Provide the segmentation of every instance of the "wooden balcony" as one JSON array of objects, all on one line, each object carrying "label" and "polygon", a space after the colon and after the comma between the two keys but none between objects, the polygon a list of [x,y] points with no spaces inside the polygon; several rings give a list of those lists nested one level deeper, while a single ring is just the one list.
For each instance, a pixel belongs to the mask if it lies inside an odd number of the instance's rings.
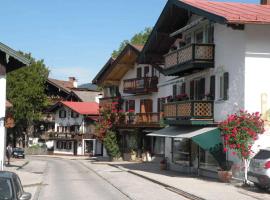
[{"label": "wooden balcony", "polygon": [[215,51],[214,44],[191,44],[184,47],[171,52],[170,52],[164,56],[165,60],[165,64],[163,70],[164,74],[167,75],[173,75],[182,76],[193,73],[195,71],[202,70],[208,68],[213,68],[214,66],[214,53]]},{"label": "wooden balcony", "polygon": [[119,122],[118,127],[158,127],[162,126],[160,124],[161,114],[159,113],[137,113],[134,115],[133,115],[128,116],[127,114],[124,120]]},{"label": "wooden balcony", "polygon": [[42,139],[49,140],[76,140],[89,139],[93,138],[93,134],[86,133],[84,134],[80,132],[46,132],[42,135]]},{"label": "wooden balcony", "polygon": [[165,123],[171,125],[183,124],[184,125],[197,125],[212,124],[213,122],[213,101],[208,101],[200,100],[202,101],[193,100],[195,101],[190,100],[188,101],[182,101],[166,103],[164,106],[164,115]]},{"label": "wooden balcony", "polygon": [[143,77],[145,78],[140,78],[128,79],[124,80],[124,93],[135,94],[142,93],[157,92],[158,90],[157,86],[158,82],[158,77]]},{"label": "wooden balcony", "polygon": [[102,107],[110,108],[112,107],[112,103],[114,102],[118,102],[119,101],[118,97],[107,97],[103,98],[100,98],[99,101],[99,106]]}]

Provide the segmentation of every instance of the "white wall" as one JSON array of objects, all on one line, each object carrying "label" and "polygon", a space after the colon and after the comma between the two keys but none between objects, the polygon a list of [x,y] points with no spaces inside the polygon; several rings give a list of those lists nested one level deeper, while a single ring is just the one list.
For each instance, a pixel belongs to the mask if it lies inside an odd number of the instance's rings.
[{"label": "white wall", "polygon": [[257,111],[261,112],[261,94],[265,92],[268,96],[268,110],[270,107],[270,37],[270,25],[246,25],[245,31],[246,33],[246,38],[247,42],[245,56],[245,109],[251,112],[257,112]]},{"label": "white wall", "polygon": [[[128,79],[132,79],[137,77],[137,68],[140,67],[142,68],[142,78],[144,74],[144,66],[149,66],[149,77],[153,76],[152,75],[152,66],[146,65],[139,65],[135,64],[134,68],[130,69],[123,77],[120,82],[119,89],[119,91],[122,97],[126,100],[135,100],[135,113],[139,113],[140,111],[140,100],[143,99],[152,99],[153,103],[153,112],[157,112],[157,101],[159,92],[155,92],[144,95],[138,95],[128,94],[123,92],[124,86],[124,80]],[[162,76],[164,76],[158,72],[156,72],[157,75],[161,77]],[[125,108],[125,104],[124,103],[123,108]],[[160,78],[159,79],[160,81]]]},{"label": "white wall", "polygon": [[4,161],[5,157],[6,137],[6,130],[4,125],[6,106],[6,75],[0,75],[0,170],[3,170]]},{"label": "white wall", "polygon": [[225,72],[229,72],[229,87],[228,100],[224,101],[215,101],[214,108],[214,120],[218,122],[226,118],[228,114],[230,114],[244,108],[244,82],[245,48],[245,41],[246,43],[245,35],[245,31],[239,30],[234,30],[224,25],[215,24],[214,29],[215,55],[215,70],[214,72],[216,76],[216,100],[219,96],[219,76]]},{"label": "white wall", "polygon": [[[66,126],[77,125],[81,125],[80,130],[81,131],[82,131],[86,128],[83,127],[83,122],[84,118],[83,115],[79,115],[79,117],[77,118],[72,118],[71,115],[71,109],[69,109],[69,108],[65,106],[59,109],[55,112],[55,132],[57,132],[57,127],[60,126]],[[59,115],[59,111],[62,110],[63,108],[66,112],[66,118],[60,118]]]}]

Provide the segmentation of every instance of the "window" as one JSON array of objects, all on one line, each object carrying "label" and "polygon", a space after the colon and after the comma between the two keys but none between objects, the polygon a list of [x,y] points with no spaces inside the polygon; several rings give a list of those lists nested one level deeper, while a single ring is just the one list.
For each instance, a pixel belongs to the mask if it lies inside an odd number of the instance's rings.
[{"label": "window", "polygon": [[228,100],[229,96],[228,97],[229,87],[229,74],[230,73],[226,72],[224,74],[219,77],[219,98],[222,100]]},{"label": "window", "polygon": [[151,137],[152,139],[152,154],[153,152],[156,156],[156,154],[161,155],[165,153],[165,138],[163,137]]},{"label": "window", "polygon": [[202,79],[197,79],[190,81],[190,99],[193,100],[202,100],[205,96],[205,78],[200,78]]},{"label": "window", "polygon": [[192,40],[191,42],[191,34],[189,34],[185,36],[185,43],[186,45],[191,44]]},{"label": "window", "polygon": [[208,41],[206,42],[210,43],[214,43],[214,28],[213,24],[211,24],[207,27],[207,31],[208,35],[207,33],[208,38],[207,39]]},{"label": "window", "polygon": [[72,111],[71,113],[71,117],[74,118],[78,118],[79,117],[79,113]]},{"label": "window", "polygon": [[145,66],[144,69],[144,77],[149,77],[150,76],[149,71],[149,66]]},{"label": "window", "polygon": [[137,69],[137,78],[141,78],[142,76],[142,69],[143,68],[139,67]]},{"label": "window", "polygon": [[22,194],[23,192],[23,191],[21,187],[21,183],[18,177],[14,176],[16,177],[13,177],[14,182],[15,186],[16,193],[19,198]]},{"label": "window", "polygon": [[201,31],[196,32],[195,37],[195,42],[198,44],[203,43],[203,30],[199,30]]},{"label": "window", "polygon": [[172,158],[174,163],[180,164],[188,166],[190,165],[190,160],[191,156],[190,149],[190,140],[185,138],[173,138],[173,151]]},{"label": "window", "polygon": [[209,151],[205,151],[204,149],[200,148],[199,149],[199,157],[200,161],[199,164],[200,168],[209,169],[209,170],[213,170],[215,171],[217,169],[218,165],[217,161],[215,159]]},{"label": "window", "polygon": [[60,110],[59,113],[59,118],[66,118],[66,111],[64,110]]},{"label": "window", "polygon": [[125,106],[126,112],[128,112],[132,110],[133,111],[135,111],[135,100],[128,100],[125,102]]},{"label": "window", "polygon": [[0,177],[0,190],[1,194],[0,195],[0,199],[12,199],[12,188],[10,180],[6,178]]}]

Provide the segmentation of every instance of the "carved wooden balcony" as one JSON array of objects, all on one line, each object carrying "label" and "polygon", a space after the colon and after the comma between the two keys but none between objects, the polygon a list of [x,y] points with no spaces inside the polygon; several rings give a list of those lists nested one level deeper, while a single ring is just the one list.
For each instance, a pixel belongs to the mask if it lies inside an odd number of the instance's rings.
[{"label": "carved wooden balcony", "polygon": [[142,93],[157,92],[158,90],[157,86],[158,82],[158,77],[143,77],[145,78],[140,78],[128,79],[124,80],[124,93],[135,94]]},{"label": "carved wooden balcony", "polygon": [[187,101],[182,101],[172,102],[164,104],[164,115],[165,123],[168,124],[172,125],[177,124],[187,124],[187,125],[191,124],[198,125],[209,124],[213,123],[213,101],[195,100],[189,100]]},{"label": "carved wooden balcony", "polygon": [[119,121],[119,122],[118,126],[120,127],[124,126],[133,127],[160,127],[160,123],[161,115],[160,113],[137,113],[133,115],[126,115],[125,119],[123,121]]},{"label": "carved wooden balcony", "polygon": [[215,52],[214,44],[191,44],[186,46],[168,53],[164,56],[165,62],[163,69],[164,74],[167,75],[172,75],[183,76],[189,74],[190,74],[196,71],[214,67],[214,50]]}]

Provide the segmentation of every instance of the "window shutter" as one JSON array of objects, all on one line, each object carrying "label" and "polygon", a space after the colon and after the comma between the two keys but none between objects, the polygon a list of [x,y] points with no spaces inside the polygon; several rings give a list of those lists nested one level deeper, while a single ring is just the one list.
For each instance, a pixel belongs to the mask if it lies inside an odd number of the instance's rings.
[{"label": "window shutter", "polygon": [[214,100],[215,98],[215,76],[214,75],[210,77],[210,94],[212,99]]},{"label": "window shutter", "polygon": [[175,98],[177,94],[177,85],[173,85],[173,98]]},{"label": "window shutter", "polygon": [[128,99],[125,103],[125,111],[128,112],[129,108],[129,104]]},{"label": "window shutter", "polygon": [[205,78],[201,78],[200,80],[199,91],[199,99],[203,99],[205,96]]},{"label": "window shutter", "polygon": [[226,72],[224,74],[224,92],[223,90],[224,94],[224,100],[228,100],[228,96],[229,82],[229,74],[230,73]]},{"label": "window shutter", "polygon": [[186,86],[185,81],[183,84],[182,82],[181,89],[181,94],[185,94],[186,92],[186,88],[185,90]]},{"label": "window shutter", "polygon": [[137,78],[141,78],[142,76],[142,68],[140,67],[138,68],[137,69]]},{"label": "window shutter", "polygon": [[190,99],[193,100],[194,100],[194,80],[190,81]]},{"label": "window shutter", "polygon": [[160,112],[160,108],[161,100],[162,99],[158,98],[157,103],[157,111]]}]

